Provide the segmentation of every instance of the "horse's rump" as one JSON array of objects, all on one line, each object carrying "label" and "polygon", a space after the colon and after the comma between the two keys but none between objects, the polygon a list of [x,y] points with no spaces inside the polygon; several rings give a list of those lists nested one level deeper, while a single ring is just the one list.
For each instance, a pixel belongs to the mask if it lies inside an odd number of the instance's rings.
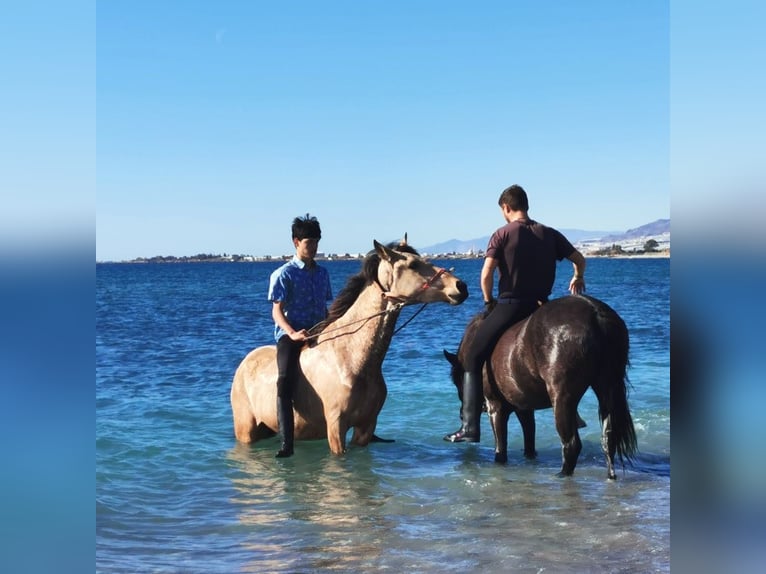
[{"label": "horse's rump", "polygon": [[[261,436],[269,436],[278,430],[276,407],[277,394],[276,385],[278,373],[276,362],[276,345],[255,348],[242,360],[235,373],[232,389],[232,404],[246,402]],[[316,392],[302,374],[302,369],[295,383],[294,396],[295,426],[295,437],[301,439],[318,439],[326,437],[326,427],[321,404]],[[304,361],[305,347],[299,361],[299,366]]]},{"label": "horse's rump", "polygon": [[509,353],[520,365],[536,374],[545,367],[571,359],[567,364],[570,368],[583,369],[583,365],[576,360],[589,353],[607,353],[614,350],[615,356],[611,358],[618,363],[627,363],[628,343],[628,333],[625,324],[616,312],[606,304],[591,297],[579,295],[559,298],[545,304],[526,319],[509,328],[501,337],[495,349],[501,353]]}]

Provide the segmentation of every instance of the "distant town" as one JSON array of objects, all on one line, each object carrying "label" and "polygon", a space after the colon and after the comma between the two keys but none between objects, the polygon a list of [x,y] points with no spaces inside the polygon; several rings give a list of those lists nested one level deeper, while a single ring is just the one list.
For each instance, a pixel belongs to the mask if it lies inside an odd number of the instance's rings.
[{"label": "distant town", "polygon": [[[287,254],[279,256],[262,256],[258,257],[251,255],[225,254],[200,254],[189,256],[156,256],[148,258],[137,258],[124,263],[169,263],[242,262],[285,261],[292,258],[294,254]],[[653,239],[649,239],[639,248],[634,247],[626,249],[621,244],[613,244],[588,250],[582,250],[582,245],[577,245],[586,257],[644,257],[648,256],[659,257],[670,257],[670,248],[662,246],[659,242]],[[461,259],[484,258],[484,250],[479,251],[436,253],[420,253],[425,257],[433,259]],[[316,256],[317,260],[323,261],[340,260],[356,260],[363,259],[365,255],[360,253],[352,254],[347,253],[341,254],[319,252]]]},{"label": "distant town", "polygon": [[[572,243],[587,257],[670,257],[670,219],[664,219],[618,234],[610,235],[597,239],[582,239]],[[193,256],[167,256],[139,257],[122,263],[165,263],[248,262],[273,261],[278,262],[291,259],[294,254],[256,256],[243,254],[217,254],[201,253]],[[489,237],[465,242],[450,242],[420,249],[421,255],[433,259],[468,259],[484,257],[484,250],[466,246],[487,243]],[[363,259],[366,253],[327,253],[319,252],[315,258],[322,261]]]}]

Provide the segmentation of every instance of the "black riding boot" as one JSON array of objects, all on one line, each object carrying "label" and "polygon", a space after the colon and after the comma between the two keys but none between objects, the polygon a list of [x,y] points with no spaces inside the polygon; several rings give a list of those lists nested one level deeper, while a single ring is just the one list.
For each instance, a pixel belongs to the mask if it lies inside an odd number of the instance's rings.
[{"label": "black riding boot", "polygon": [[294,418],[292,401],[281,397],[277,397],[277,409],[278,427],[281,438],[281,447],[275,456],[278,458],[289,457],[293,455],[294,439]]},{"label": "black riding boot", "polygon": [[462,425],[458,431],[444,436],[444,440],[452,442],[480,442],[480,427],[481,405],[483,393],[481,375],[469,372],[465,372],[463,379]]}]

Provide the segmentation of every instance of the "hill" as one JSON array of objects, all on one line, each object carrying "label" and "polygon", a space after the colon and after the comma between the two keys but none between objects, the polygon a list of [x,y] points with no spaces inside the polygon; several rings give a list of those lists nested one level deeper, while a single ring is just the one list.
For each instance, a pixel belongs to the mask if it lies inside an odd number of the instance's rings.
[{"label": "hill", "polygon": [[[646,241],[650,239],[657,241],[661,249],[669,248],[670,238],[670,219],[661,219],[623,232],[573,229],[559,229],[563,234],[575,245],[585,253],[591,252],[609,245],[615,244],[620,245],[626,250],[641,248]],[[422,253],[432,255],[454,253],[458,254],[482,251],[486,248],[490,235],[469,240],[453,239],[417,249]]]},{"label": "hill", "polygon": [[620,234],[612,234],[601,237],[600,241],[604,242],[613,241],[621,241],[646,237],[657,236],[670,233],[670,219],[660,219],[653,222],[646,224],[634,229],[630,229]]}]

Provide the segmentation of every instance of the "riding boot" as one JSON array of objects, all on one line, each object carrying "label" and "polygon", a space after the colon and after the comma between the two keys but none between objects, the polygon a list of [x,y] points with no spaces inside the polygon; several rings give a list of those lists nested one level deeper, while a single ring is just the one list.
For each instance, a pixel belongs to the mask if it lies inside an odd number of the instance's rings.
[{"label": "riding boot", "polygon": [[289,457],[293,455],[294,449],[294,418],[292,400],[280,397],[277,397],[277,411],[278,427],[281,438],[281,447],[275,456],[278,458]]},{"label": "riding boot", "polygon": [[465,372],[463,379],[463,400],[461,416],[462,422],[461,427],[458,431],[444,436],[444,440],[452,442],[480,442],[480,422],[482,398],[483,394],[481,374]]}]

